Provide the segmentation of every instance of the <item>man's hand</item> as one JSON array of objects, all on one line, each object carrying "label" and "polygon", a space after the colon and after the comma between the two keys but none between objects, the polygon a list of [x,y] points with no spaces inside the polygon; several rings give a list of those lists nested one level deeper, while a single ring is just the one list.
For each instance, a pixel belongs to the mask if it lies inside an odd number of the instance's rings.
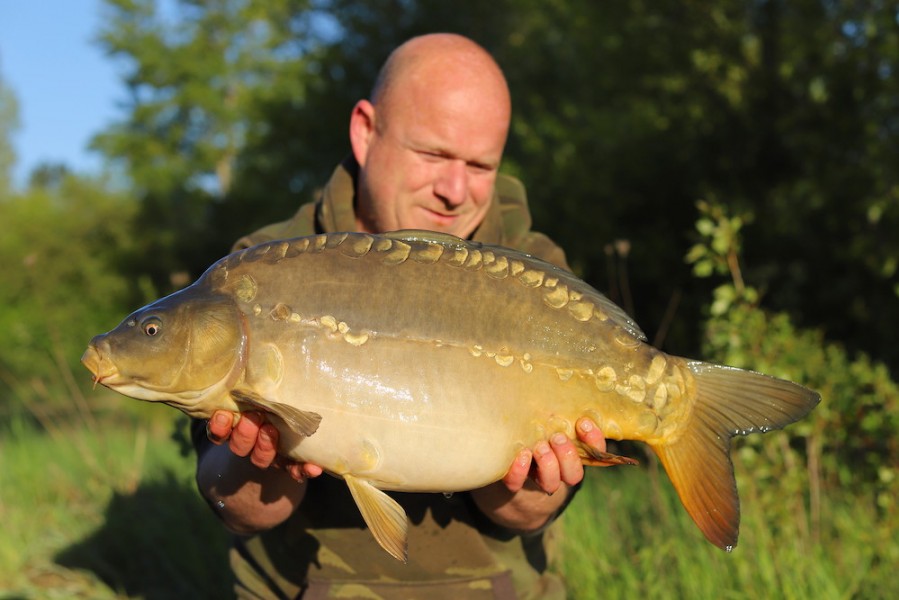
[{"label": "man's hand", "polygon": [[[526,531],[540,529],[567,501],[568,487],[578,484],[583,479],[584,471],[574,443],[564,433],[556,433],[547,441],[539,441],[532,450],[523,448],[502,480],[472,492],[472,496],[479,509],[491,520],[502,526],[517,530]],[[606,452],[606,441],[602,433],[592,420],[583,417],[575,424],[578,441],[600,452]]]},{"label": "man's hand", "polygon": [[[227,443],[231,452],[238,456],[249,457],[252,464],[262,469],[272,466],[284,469],[295,480],[301,482],[306,478],[316,477],[322,474],[322,467],[309,463],[301,463],[287,459],[277,454],[279,435],[277,428],[266,420],[264,413],[258,412],[245,412],[236,417],[236,413],[225,411],[216,411],[209,420],[207,426],[207,437],[216,445]],[[237,417],[237,424],[233,423]]]},{"label": "man's hand", "polygon": [[[583,465],[573,442],[564,433],[556,433],[548,441],[539,441],[533,450],[523,448],[502,481],[512,493],[521,491],[529,477],[547,494],[552,494],[558,490],[562,484],[577,485],[584,477]],[[576,423],[576,431],[579,441],[601,452],[606,452],[606,441],[602,433],[592,420],[583,417]]]}]

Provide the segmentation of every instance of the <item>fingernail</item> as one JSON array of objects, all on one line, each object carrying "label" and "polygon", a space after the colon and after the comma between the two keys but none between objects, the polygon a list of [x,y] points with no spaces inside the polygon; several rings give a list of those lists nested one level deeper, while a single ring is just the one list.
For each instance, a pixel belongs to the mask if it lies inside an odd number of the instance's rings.
[{"label": "fingernail", "polygon": [[523,449],[518,456],[518,464],[523,467],[527,467],[531,461],[531,453],[527,449]]},{"label": "fingernail", "polygon": [[579,424],[579,428],[582,433],[588,433],[593,430],[593,425],[591,421],[587,419],[583,419]]},{"label": "fingernail", "polygon": [[538,456],[542,456],[548,454],[551,450],[549,445],[545,441],[541,441],[535,446],[534,450],[534,454]]},{"label": "fingernail", "polygon": [[554,446],[558,446],[563,445],[567,442],[567,436],[562,433],[555,433],[551,438],[551,442]]},{"label": "fingernail", "polygon": [[206,424],[206,436],[212,443],[216,445],[220,445],[223,440],[218,436],[214,434],[211,430],[209,421]]},{"label": "fingernail", "polygon": [[231,425],[232,419],[230,415],[221,412],[217,412],[214,416],[213,419],[217,427],[226,427]]}]

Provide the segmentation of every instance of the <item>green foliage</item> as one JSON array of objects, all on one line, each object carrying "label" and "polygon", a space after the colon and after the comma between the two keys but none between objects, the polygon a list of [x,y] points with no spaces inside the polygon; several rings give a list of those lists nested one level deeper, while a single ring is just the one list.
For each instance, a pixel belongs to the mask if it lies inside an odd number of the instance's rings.
[{"label": "green foliage", "polygon": [[20,418],[3,422],[0,432],[0,518],[4,524],[0,536],[0,598],[176,598],[227,597],[232,586],[226,560],[227,534],[197,492],[193,480],[193,458],[182,456],[170,439],[172,419],[160,419],[149,411],[125,417],[120,410],[115,419],[105,418],[101,425],[72,427],[62,424],[39,431]]},{"label": "green foliage", "polygon": [[4,308],[0,315],[0,389],[5,399],[14,399],[13,403],[39,398],[43,402],[62,404],[90,381],[78,361],[92,336],[113,326],[124,316],[122,307],[134,302],[137,294],[124,272],[130,246],[131,217],[135,208],[134,203],[121,195],[106,191],[101,183],[64,174],[52,187],[37,187],[0,201],[0,217],[4,230],[0,240],[0,303]]},{"label": "green foliage", "polygon": [[802,469],[807,457],[815,479],[812,485],[832,489],[847,486],[867,495],[884,511],[898,518],[899,466],[899,388],[882,364],[874,363],[865,355],[852,359],[840,345],[826,342],[820,331],[797,330],[784,313],[770,315],[755,307],[741,304],[732,308],[724,318],[712,318],[708,326],[707,352],[717,360],[739,367],[749,368],[800,382],[820,392],[824,400],[806,420],[791,427],[788,432],[746,439],[739,454],[754,477],[786,482],[792,481],[796,467]]},{"label": "green foliage", "polygon": [[746,214],[730,217],[725,214],[725,209],[720,204],[698,201],[697,206],[701,216],[696,223],[696,229],[704,242],[695,244],[687,255],[686,260],[693,265],[693,273],[699,277],[707,277],[713,274],[726,275],[731,274],[733,261],[739,250],[741,241],[739,235],[743,225],[752,221]]},{"label": "green foliage", "polygon": [[18,104],[14,93],[4,82],[0,71],[0,200],[9,193],[12,187],[11,182],[12,175],[11,170],[16,161],[16,157],[11,138],[12,133],[17,129],[19,124],[18,113]]},{"label": "green foliage", "polygon": [[821,498],[821,510],[827,517],[813,533],[809,525],[809,513],[801,503],[781,502],[786,507],[774,513],[762,498],[776,494],[791,499],[792,491],[783,489],[781,481],[755,480],[754,471],[738,467],[742,505],[741,536],[733,553],[725,553],[707,542],[686,513],[660,467],[652,463],[648,467],[589,470],[584,486],[561,518],[561,535],[554,567],[565,576],[570,599],[587,600],[598,598],[785,598],[798,599],[893,598],[899,591],[893,570],[899,555],[899,539],[870,504],[859,503],[853,490],[831,490]]},{"label": "green foliage", "polygon": [[[151,275],[158,288],[171,291],[171,274],[188,270],[187,281],[200,274],[212,261],[223,255],[256,212],[267,221],[285,215],[267,211],[266,190],[277,190],[278,181],[257,181],[257,195],[245,204],[243,189],[235,190],[235,178],[254,157],[241,155],[260,136],[278,126],[275,115],[261,110],[274,98],[291,104],[303,101],[309,76],[306,53],[316,38],[311,28],[308,2],[258,0],[182,1],[168,4],[168,11],[152,0],[106,0],[108,19],[98,38],[105,51],[125,64],[130,95],[127,118],[96,137],[93,146],[124,165],[137,195],[142,200],[139,221],[153,221],[154,227],[135,230],[135,240],[147,260],[139,267]],[[226,197],[239,206],[239,212],[225,208]]]},{"label": "green foliage", "polygon": [[709,260],[731,276],[731,281],[718,287],[707,324],[703,356],[733,366],[751,369],[798,382],[820,392],[823,400],[810,416],[784,431],[764,436],[751,436],[742,442],[737,456],[755,481],[777,482],[770,489],[770,495],[762,500],[769,511],[775,515],[789,505],[779,495],[783,489],[791,490],[797,498],[807,486],[802,471],[807,469],[815,528],[820,528],[822,490],[849,486],[873,507],[877,507],[889,523],[899,519],[899,440],[899,388],[884,365],[871,361],[864,353],[853,359],[841,345],[826,341],[822,331],[796,328],[786,313],[771,314],[759,307],[755,290],[744,285],[739,270],[740,242],[733,224],[741,222],[740,217],[729,217],[722,206],[699,203],[701,214],[697,228],[702,237],[687,257],[695,266]]},{"label": "green foliage", "polygon": [[744,285],[739,263],[741,241],[740,232],[745,224],[751,222],[751,215],[745,214],[731,217],[727,215],[723,206],[716,202],[698,201],[697,206],[701,216],[696,223],[696,229],[703,241],[693,245],[686,257],[686,261],[693,265],[693,274],[702,279],[714,275],[732,275],[733,283],[719,286],[712,291],[714,299],[709,309],[713,316],[723,316],[736,302],[755,303],[759,297],[756,290]]}]

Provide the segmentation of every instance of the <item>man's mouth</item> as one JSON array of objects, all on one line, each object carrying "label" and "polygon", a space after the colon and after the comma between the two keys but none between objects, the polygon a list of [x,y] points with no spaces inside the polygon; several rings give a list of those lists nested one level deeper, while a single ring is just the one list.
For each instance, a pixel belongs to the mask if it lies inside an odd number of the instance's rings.
[{"label": "man's mouth", "polygon": [[431,221],[439,225],[444,227],[452,225],[458,220],[459,216],[458,214],[449,214],[425,208],[426,217]]}]

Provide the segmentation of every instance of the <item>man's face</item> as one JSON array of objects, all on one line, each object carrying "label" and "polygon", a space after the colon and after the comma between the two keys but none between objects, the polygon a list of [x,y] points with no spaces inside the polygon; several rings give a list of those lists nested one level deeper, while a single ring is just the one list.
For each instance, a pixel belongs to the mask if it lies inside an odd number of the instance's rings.
[{"label": "man's face", "polygon": [[371,107],[374,118],[366,149],[357,155],[360,165],[357,218],[360,229],[374,233],[402,229],[423,229],[443,232],[466,238],[480,225],[489,207],[508,129],[508,109],[501,104],[478,101],[477,94],[459,90],[446,90],[440,93],[429,90],[405,95],[375,109],[363,101],[356,109]]}]

